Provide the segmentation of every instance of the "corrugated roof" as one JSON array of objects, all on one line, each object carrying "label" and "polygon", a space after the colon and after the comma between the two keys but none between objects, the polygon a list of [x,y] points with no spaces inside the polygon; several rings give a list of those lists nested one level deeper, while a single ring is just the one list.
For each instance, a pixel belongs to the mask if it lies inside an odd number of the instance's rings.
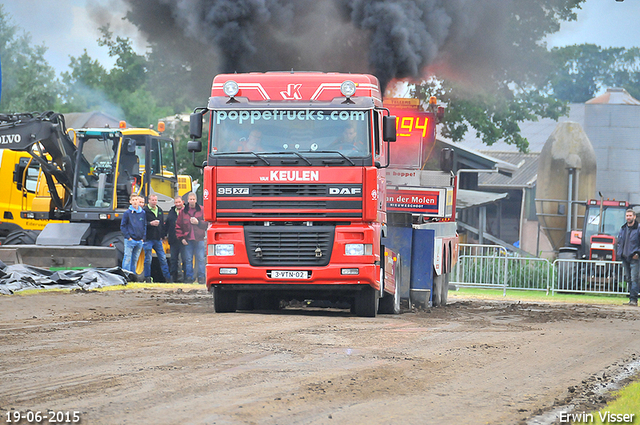
[{"label": "corrugated roof", "polygon": [[640,105],[640,101],[634,98],[623,88],[608,88],[606,92],[602,95],[596,97],[587,101],[586,104],[600,104],[623,105]]},{"label": "corrugated roof", "polygon": [[531,187],[535,184],[537,177],[539,153],[500,152],[491,151],[486,153],[497,159],[514,165],[516,168],[511,178],[498,174],[478,174],[478,187],[483,188],[522,188]]},{"label": "corrugated roof", "polygon": [[508,193],[501,193],[477,191],[471,190],[460,189],[457,191],[456,206],[458,210],[472,207],[476,207],[489,204],[495,202],[508,196]]}]

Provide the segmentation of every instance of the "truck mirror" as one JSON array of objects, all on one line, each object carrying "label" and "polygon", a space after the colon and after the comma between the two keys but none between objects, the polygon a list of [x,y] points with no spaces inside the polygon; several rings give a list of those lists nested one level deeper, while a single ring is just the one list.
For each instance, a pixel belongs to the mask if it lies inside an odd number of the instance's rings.
[{"label": "truck mirror", "polygon": [[396,116],[383,116],[383,140],[387,142],[396,142]]},{"label": "truck mirror", "polygon": [[[203,115],[198,112],[190,114],[190,135],[192,139],[198,139],[202,137]],[[201,149],[197,151],[199,152],[201,150]]]},{"label": "truck mirror", "polygon": [[440,169],[445,172],[450,172],[453,170],[454,160],[454,150],[450,148],[444,148],[441,150],[440,163]]},{"label": "truck mirror", "polygon": [[[188,152],[201,152],[202,150],[202,142],[198,140],[189,140],[187,144],[187,148]],[[193,133],[192,136],[193,138]]]}]

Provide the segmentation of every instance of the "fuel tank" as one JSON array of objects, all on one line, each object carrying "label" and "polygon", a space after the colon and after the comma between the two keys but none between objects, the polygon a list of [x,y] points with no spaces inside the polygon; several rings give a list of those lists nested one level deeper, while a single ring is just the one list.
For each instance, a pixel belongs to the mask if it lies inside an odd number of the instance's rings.
[{"label": "fuel tank", "polygon": [[536,190],[536,210],[541,227],[545,232],[552,245],[556,251],[565,244],[567,230],[568,214],[571,214],[571,229],[582,229],[583,205],[574,206],[572,214],[566,201],[571,197],[573,201],[585,201],[591,198],[595,197],[597,168],[595,151],[589,139],[579,123],[568,121],[558,124],[546,142],[541,152],[538,162],[538,170]]}]

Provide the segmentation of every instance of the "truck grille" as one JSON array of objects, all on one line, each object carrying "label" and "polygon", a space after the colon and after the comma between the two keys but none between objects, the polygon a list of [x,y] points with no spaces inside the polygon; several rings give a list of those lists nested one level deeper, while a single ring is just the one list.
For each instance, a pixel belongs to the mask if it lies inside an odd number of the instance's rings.
[{"label": "truck grille", "polygon": [[335,227],[330,226],[245,226],[244,230],[249,262],[252,266],[326,266],[329,262],[332,251]]},{"label": "truck grille", "polygon": [[286,184],[264,185],[251,185],[251,195],[258,197],[292,196],[319,196],[317,197],[326,196],[327,192],[327,185],[319,184],[300,185],[296,184]]},{"label": "truck grille", "polygon": [[220,218],[252,218],[281,217],[296,218],[300,217],[349,218],[361,218],[363,209],[362,184],[277,184],[273,185],[255,184],[244,185],[240,184],[219,184],[216,202],[216,215]]}]

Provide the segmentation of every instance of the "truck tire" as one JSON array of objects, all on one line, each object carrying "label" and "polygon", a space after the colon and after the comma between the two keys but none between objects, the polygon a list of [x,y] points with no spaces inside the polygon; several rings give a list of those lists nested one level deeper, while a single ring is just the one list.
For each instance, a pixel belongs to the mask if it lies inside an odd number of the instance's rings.
[{"label": "truck tire", "polygon": [[360,317],[376,317],[377,312],[378,308],[378,301],[379,299],[376,292],[377,292],[373,287],[366,285],[361,291],[357,292],[354,302],[355,304],[355,314]]},{"label": "truck tire", "polygon": [[447,273],[445,275],[444,273],[443,286],[441,296],[441,305],[444,306],[447,304],[448,300],[449,285],[451,273]]},{"label": "truck tire", "polygon": [[3,245],[31,245],[35,244],[39,233],[38,231],[30,230],[17,230],[8,234],[4,241]]},{"label": "truck tire", "polygon": [[260,310],[271,311],[275,311],[280,309],[280,299],[275,295],[267,293],[259,293],[254,300],[254,305],[255,309]]},{"label": "truck tire", "polygon": [[117,264],[121,266],[124,255],[124,237],[120,231],[116,231],[105,234],[100,243],[100,246],[107,247],[112,246],[116,248],[117,254]]},{"label": "truck tire", "polygon": [[433,276],[433,280],[432,307],[437,307],[443,305],[442,300],[442,296],[444,288],[444,275],[438,275],[434,272]]},{"label": "truck tire", "polygon": [[378,313],[383,314],[400,314],[400,299],[399,288],[396,288],[395,293],[391,294],[385,292],[383,296],[379,301],[379,306]]},{"label": "truck tire", "polygon": [[238,299],[236,291],[223,291],[220,287],[214,286],[212,288],[214,304],[214,309],[216,313],[220,313],[235,312],[237,309],[237,303]]},{"label": "truck tire", "polygon": [[395,292],[393,295],[383,291],[383,297],[379,301],[379,305],[378,314],[401,314],[400,296],[401,284],[402,280],[401,267],[401,260],[398,255],[398,259],[395,270],[396,270],[395,280],[396,285]]}]

